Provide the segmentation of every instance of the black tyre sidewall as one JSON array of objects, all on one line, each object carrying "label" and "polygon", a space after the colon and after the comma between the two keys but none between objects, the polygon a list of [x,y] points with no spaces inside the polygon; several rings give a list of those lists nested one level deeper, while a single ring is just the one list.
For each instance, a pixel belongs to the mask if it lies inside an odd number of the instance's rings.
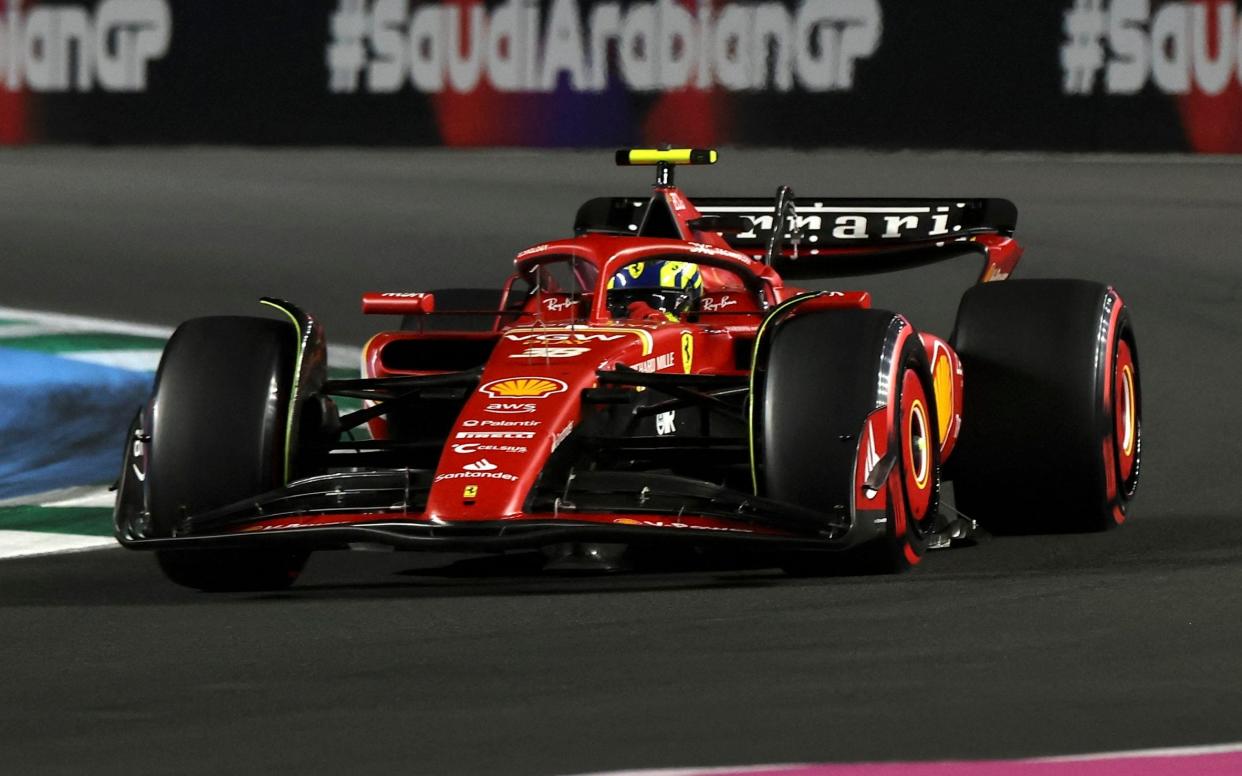
[{"label": "black tyre sidewall", "polygon": [[297,342],[294,330],[288,323],[263,318],[213,317],[190,320],[180,326],[170,340],[162,358],[149,411],[150,418],[146,484],[147,502],[156,535],[169,535],[183,515],[210,510],[283,485],[284,445]]},{"label": "black tyre sidewall", "polygon": [[[296,330],[286,322],[262,318],[212,316],[182,323],[167,345],[157,374],[153,397],[143,415],[147,443],[145,492],[153,536],[173,536],[184,516],[224,506],[283,485],[288,421],[297,347]],[[279,550],[228,551],[208,550],[160,550],[155,557],[165,575],[177,584],[208,591],[280,589],[292,583],[305,565],[306,552]]]},{"label": "black tyre sidewall", "polygon": [[[901,495],[907,515],[911,514],[905,487],[904,433],[901,427],[901,382],[907,370],[916,370],[927,399],[929,431],[934,435],[937,424],[933,389],[926,357],[917,333],[894,313],[878,310],[838,310],[795,316],[778,324],[765,351],[761,384],[757,386],[756,453],[761,459],[760,494],[823,512],[846,510],[853,501],[860,432],[868,415],[876,409],[880,379],[888,379],[891,358],[897,358],[898,385],[890,386],[887,403],[892,404],[897,423],[889,429],[888,449],[899,454],[898,472],[903,484]],[[923,527],[908,521],[905,530],[898,536],[893,503],[889,502],[886,534],[847,553],[807,554],[792,558],[787,567],[799,574],[818,567],[820,573],[870,573],[898,571],[910,565],[906,544],[917,562],[927,546],[926,526],[937,510],[939,474],[938,444],[933,436],[931,450],[935,491]],[[894,353],[893,337],[906,333],[900,352]]]},{"label": "black tyre sidewall", "polygon": [[[1104,446],[1112,440],[1113,413],[1104,389],[1114,370],[1118,340],[1125,336],[1134,347],[1128,313],[1120,299],[1102,284],[1077,280],[1023,280],[978,285],[964,294],[952,340],[964,366],[963,430],[950,465],[958,509],[998,533],[1101,529],[1116,524],[1115,510],[1128,508],[1128,498],[1110,497]],[[1139,394],[1137,353],[1134,349],[1136,398]]]}]

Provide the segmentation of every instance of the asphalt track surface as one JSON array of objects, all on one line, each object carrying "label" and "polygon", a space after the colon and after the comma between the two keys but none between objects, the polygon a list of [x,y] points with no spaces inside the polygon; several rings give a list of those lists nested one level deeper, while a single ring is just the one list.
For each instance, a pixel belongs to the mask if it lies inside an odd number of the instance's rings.
[{"label": "asphalt track surface", "polygon": [[[789,579],[770,571],[711,566],[588,579],[540,576],[528,560],[356,553],[316,556],[299,586],[285,594],[208,596],[175,589],[159,578],[148,558],[116,550],[0,562],[0,769],[17,773],[248,772],[567,773],[615,768],[784,762],[1009,757],[1242,741],[1241,523],[1234,500],[1242,442],[1237,394],[1242,282],[1242,164],[1226,160],[729,151],[717,169],[680,171],[688,193],[762,194],[784,181],[804,195],[1001,195],[1020,204],[1019,236],[1028,248],[1020,277],[1078,276],[1115,283],[1133,308],[1144,380],[1145,470],[1136,517],[1122,529],[1098,535],[1006,537],[931,555],[916,572],[895,578]],[[648,171],[612,169],[608,153],[61,149],[0,153],[0,304],[167,324],[192,315],[253,310],[256,296],[281,294],[321,314],[334,341],[359,343],[381,323],[355,313],[359,293],[498,282],[513,251],[568,231],[575,206],[590,195],[641,193]],[[975,268],[964,264],[842,285],[876,290],[876,304],[907,311],[917,325],[947,334],[957,297]]]}]

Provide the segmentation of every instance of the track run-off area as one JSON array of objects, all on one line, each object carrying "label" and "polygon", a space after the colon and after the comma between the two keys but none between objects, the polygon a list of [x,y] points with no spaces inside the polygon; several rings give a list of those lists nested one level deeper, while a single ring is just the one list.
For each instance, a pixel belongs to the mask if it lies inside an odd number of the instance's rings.
[{"label": "track run-off area", "polygon": [[[392,319],[365,319],[357,310],[361,293],[501,283],[516,250],[569,232],[577,205],[593,195],[643,193],[650,171],[612,168],[610,153],[189,149],[36,149],[0,152],[0,265],[5,270],[0,303],[0,544],[13,556],[54,549],[106,548],[0,559],[0,773],[94,773],[250,771],[563,774],[820,762],[755,773],[842,774],[1238,772],[1242,727],[1241,520],[1234,493],[1242,440],[1237,349],[1242,340],[1242,164],[1231,159],[762,151],[726,148],[717,167],[678,170],[678,181],[690,195],[767,195],[786,182],[801,196],[1006,196],[1019,205],[1018,237],[1028,250],[1016,277],[1080,277],[1115,284],[1133,310],[1143,379],[1144,474],[1133,519],[1106,534],[981,538],[976,546],[932,553],[914,573],[888,578],[791,579],[771,570],[703,564],[603,577],[546,576],[535,558],[348,553],[316,555],[298,586],[280,595],[204,595],[172,587],[147,557],[108,546],[108,491],[129,419],[149,384],[161,341],[180,319],[207,314],[262,314],[258,296],[283,296],[321,316],[342,369],[356,364],[357,346]],[[970,261],[833,284],[872,290],[876,306],[905,311],[916,325],[947,336],[959,297],[978,267]],[[1048,757],[1138,750],[1143,756],[1049,762]],[[1038,481],[1014,498],[1039,499]]]},{"label": "track run-off area", "polygon": [[0,384],[5,400],[0,406],[0,432],[5,438],[4,454],[0,461],[0,558],[110,546],[111,526],[109,516],[114,497],[107,487],[116,477],[116,429],[148,393],[167,332],[156,326],[123,326],[69,316],[46,315],[0,307]]}]

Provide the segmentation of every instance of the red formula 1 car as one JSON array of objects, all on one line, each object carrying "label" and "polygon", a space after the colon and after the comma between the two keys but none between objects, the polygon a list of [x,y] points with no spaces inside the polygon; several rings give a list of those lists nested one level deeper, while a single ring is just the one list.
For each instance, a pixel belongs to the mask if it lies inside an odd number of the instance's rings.
[{"label": "red formula 1 car", "polygon": [[[167,344],[151,399],[135,419],[126,448],[115,518],[116,536],[128,548],[153,550],[172,581],[202,589],[265,589],[291,584],[311,551],[380,545],[409,550],[499,551],[542,548],[554,563],[613,562],[617,548],[672,543],[741,548],[796,573],[899,570],[918,563],[926,550],[966,536],[976,520],[995,530],[1097,529],[1124,521],[1139,476],[1141,421],[1137,350],[1127,308],[1113,288],[1078,280],[1007,280],[1020,257],[1014,205],[1000,199],[803,199],[783,186],[772,199],[690,199],[672,183],[675,165],[715,162],[714,150],[618,151],[618,163],[655,165],[658,178],[650,198],[594,198],[578,210],[573,236],[520,251],[502,290],[365,294],[363,312],[402,315],[401,330],[380,332],[366,344],[362,379],[327,380],[323,329],[313,317],[280,300],[264,300],[280,318],[212,317],[184,322]],[[807,292],[785,282],[913,266],[970,253],[983,257],[981,281],[965,292],[949,339],[918,331],[899,313],[874,308],[867,291]],[[941,509],[941,478],[953,480],[957,509]],[[339,412],[341,398],[362,399],[362,409]]]}]

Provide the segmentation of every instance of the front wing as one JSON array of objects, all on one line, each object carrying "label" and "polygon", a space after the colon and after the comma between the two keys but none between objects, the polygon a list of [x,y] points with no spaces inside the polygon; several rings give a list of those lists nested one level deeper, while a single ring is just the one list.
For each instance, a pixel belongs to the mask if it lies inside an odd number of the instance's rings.
[{"label": "front wing", "polygon": [[524,513],[501,518],[446,522],[423,512],[433,473],[422,470],[397,469],[323,475],[298,481],[282,488],[212,511],[184,517],[171,537],[144,537],[141,518],[117,510],[117,541],[131,549],[239,548],[278,545],[320,550],[379,545],[404,550],[465,551],[498,551],[533,548],[573,541],[633,543],[740,543],[780,549],[844,550],[882,535],[886,526],[865,520],[851,526],[847,520],[731,490],[715,484],[676,476],[629,472],[585,472],[574,475],[556,494],[535,489]]}]

